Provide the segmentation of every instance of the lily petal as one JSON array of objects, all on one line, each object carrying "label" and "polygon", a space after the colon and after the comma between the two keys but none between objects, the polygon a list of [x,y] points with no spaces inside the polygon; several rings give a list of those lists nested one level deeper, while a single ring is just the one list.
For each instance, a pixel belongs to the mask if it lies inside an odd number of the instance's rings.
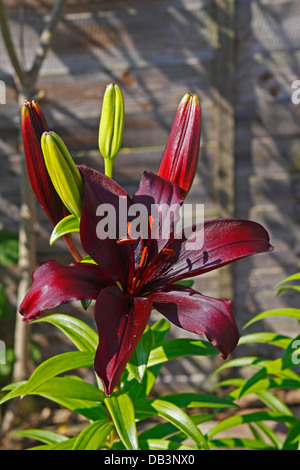
[{"label": "lily petal", "polygon": [[96,302],[95,309],[95,319],[99,334],[99,344],[95,358],[95,371],[103,383],[106,395],[110,395],[117,384],[126,365],[134,351],[147,325],[150,315],[152,307],[152,299],[143,297],[131,297],[116,287],[111,286],[102,290]]},{"label": "lily petal", "polygon": [[[181,190],[177,184],[155,174],[150,172],[144,172],[142,179],[141,179],[138,191],[132,196],[132,204],[142,204],[146,209],[148,216],[153,218],[151,233],[151,243],[148,243],[149,253],[149,261],[151,258],[150,250],[151,251],[153,257],[165,246],[169,239],[172,232],[174,232],[174,226],[179,216],[179,210],[183,202]],[[148,239],[149,232],[146,236]]]},{"label": "lily petal", "polygon": [[211,343],[219,349],[224,360],[235,347],[239,339],[239,334],[238,329],[232,314],[232,302],[229,300],[219,300],[205,296],[187,287],[173,285],[165,290],[154,294],[153,306],[170,321],[174,324],[188,331],[198,334],[204,334]]},{"label": "lily petal", "polygon": [[193,277],[221,267],[242,258],[255,254],[272,251],[273,247],[269,242],[270,238],[268,232],[259,224],[253,221],[232,219],[216,219],[204,222],[204,225],[200,227],[193,227],[193,231],[198,230],[199,240],[199,248],[191,249],[189,246],[190,242],[183,232],[178,238],[175,238],[170,248],[175,251],[175,256],[166,261],[160,272],[157,272],[156,279],[149,280],[152,285],[151,290],[167,283],[172,283],[184,278]]},{"label": "lily petal", "polygon": [[[82,245],[86,252],[97,262],[108,277],[123,284],[128,275],[127,269],[130,258],[128,252],[128,247],[118,245],[117,241],[119,230],[119,204],[121,198],[129,206],[131,201],[125,190],[118,185],[115,181],[99,172],[84,165],[78,166],[84,180],[84,197],[80,228],[80,233]],[[105,204],[109,204],[115,215],[112,221],[115,226],[116,236],[100,239],[97,234],[97,228],[100,218],[97,214],[98,207]],[[127,221],[126,216],[125,225]]]},{"label": "lily petal", "polygon": [[51,309],[63,304],[70,303],[79,300],[88,300],[97,298],[101,289],[110,283],[98,266],[88,263],[81,263],[64,266],[54,261],[49,261],[37,268],[32,274],[33,284],[22,302],[19,310],[26,322],[30,321],[39,317],[44,310]]}]

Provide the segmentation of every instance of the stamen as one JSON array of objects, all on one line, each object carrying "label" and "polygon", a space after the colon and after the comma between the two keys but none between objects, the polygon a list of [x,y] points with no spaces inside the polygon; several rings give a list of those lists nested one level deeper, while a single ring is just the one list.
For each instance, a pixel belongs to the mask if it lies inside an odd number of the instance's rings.
[{"label": "stamen", "polygon": [[163,248],[149,264],[143,272],[138,286],[140,290],[144,285],[153,275],[165,261],[164,256],[166,254],[169,256],[173,257],[177,254],[176,253],[173,249],[169,248],[168,248],[173,242],[175,237],[173,232],[172,232],[167,243],[167,248]]},{"label": "stamen", "polygon": [[117,244],[122,245],[129,244],[133,244],[137,242],[139,240],[136,238],[132,238],[134,237],[126,236],[128,237],[123,237],[117,240]]},{"label": "stamen", "polygon": [[176,254],[176,252],[172,249],[167,248],[163,248],[162,251],[162,252],[168,256],[174,257]]},{"label": "stamen", "polygon": [[147,247],[143,247],[145,248],[143,249],[141,257],[139,266],[140,268],[144,268],[147,262],[148,256],[148,251]]}]

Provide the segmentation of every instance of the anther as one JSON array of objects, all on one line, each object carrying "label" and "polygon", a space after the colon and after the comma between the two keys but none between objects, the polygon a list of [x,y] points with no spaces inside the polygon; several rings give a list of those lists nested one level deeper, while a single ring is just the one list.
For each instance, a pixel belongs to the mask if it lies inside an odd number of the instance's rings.
[{"label": "anther", "polygon": [[147,262],[148,256],[148,251],[147,247],[143,247],[145,248],[143,249],[141,257],[139,266],[140,268],[144,268]]},{"label": "anther", "polygon": [[173,257],[177,254],[176,253],[173,249],[163,248],[162,251],[165,255],[172,257]]},{"label": "anther", "polygon": [[136,243],[139,240],[136,238],[132,238],[134,237],[126,236],[128,237],[123,237],[117,240],[117,244],[119,245],[132,244]]}]

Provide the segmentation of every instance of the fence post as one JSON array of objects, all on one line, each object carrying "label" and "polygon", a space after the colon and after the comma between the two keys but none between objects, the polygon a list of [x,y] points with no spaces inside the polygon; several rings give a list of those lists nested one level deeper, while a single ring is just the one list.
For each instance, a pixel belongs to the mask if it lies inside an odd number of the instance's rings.
[{"label": "fence post", "polygon": [[[213,0],[213,15],[217,30],[216,57],[215,62],[214,85],[216,92],[216,101],[218,108],[219,140],[219,147],[217,167],[217,177],[216,186],[220,217],[231,218],[235,216],[235,182],[234,159],[235,126],[234,105],[234,69],[235,23],[235,0]],[[219,289],[221,298],[234,299],[234,289],[233,268],[231,264],[220,269],[219,276]]]}]

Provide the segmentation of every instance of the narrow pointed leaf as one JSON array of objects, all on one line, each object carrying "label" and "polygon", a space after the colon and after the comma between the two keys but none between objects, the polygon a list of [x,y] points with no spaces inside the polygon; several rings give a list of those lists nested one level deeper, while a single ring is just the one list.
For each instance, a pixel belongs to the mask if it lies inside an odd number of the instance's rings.
[{"label": "narrow pointed leaf", "polygon": [[254,333],[242,336],[239,341],[238,346],[240,345],[247,344],[260,343],[271,344],[282,348],[286,348],[290,342],[290,337],[276,333],[272,332],[257,332],[259,333]]},{"label": "narrow pointed leaf", "polygon": [[204,449],[208,449],[208,445],[204,436],[200,430],[195,424],[191,418],[178,407],[172,403],[165,400],[156,399],[151,402],[151,406],[154,408],[158,415],[166,419],[177,427],[182,431],[196,443],[199,447]]},{"label": "narrow pointed leaf", "polygon": [[170,330],[171,325],[169,321],[164,318],[162,318],[159,320],[151,326],[151,329],[153,333],[154,337],[154,344],[157,345],[161,343],[165,338],[169,332]]},{"label": "narrow pointed leaf", "polygon": [[[176,439],[180,433],[182,434],[180,430],[170,422],[166,422],[160,423],[154,426],[147,429],[139,434],[140,441],[151,439],[158,439],[169,438],[172,436],[176,435]],[[211,413],[203,413],[199,415],[192,415],[191,418],[196,425],[200,424],[204,422],[210,421],[214,419],[214,415]],[[186,439],[186,435],[184,435],[183,440]]]},{"label": "narrow pointed leaf", "polygon": [[292,367],[296,367],[300,362],[300,335],[298,335],[298,336],[291,340],[290,341],[287,347],[282,360],[282,365],[283,369],[287,369]]},{"label": "narrow pointed leaf", "polygon": [[93,367],[94,359],[94,354],[90,352],[77,351],[73,352],[63,353],[50,358],[45,361],[37,367],[27,382],[24,387],[24,391],[23,396],[31,393],[50,378],[62,373],[82,367]]},{"label": "narrow pointed leaf", "polygon": [[79,232],[80,230],[80,221],[75,215],[71,214],[61,220],[54,228],[51,234],[49,243],[52,246],[54,242],[60,238],[61,237],[70,233]]},{"label": "narrow pointed leaf", "polygon": [[146,370],[149,357],[154,340],[154,336],[152,330],[148,327],[144,333],[141,339],[130,360],[127,365],[130,371],[139,382],[141,382],[144,376]]},{"label": "narrow pointed leaf", "polygon": [[184,450],[189,451],[193,451],[198,450],[198,446],[192,446],[181,444],[177,442],[170,440],[157,439],[151,438],[140,442],[141,449],[146,450],[165,450],[163,451],[169,450],[182,451]]},{"label": "narrow pointed leaf", "polygon": [[120,394],[122,395],[108,397],[104,400],[112,418],[118,434],[121,440],[125,446],[127,450],[138,450],[138,444],[137,431],[135,421],[135,414],[134,407],[129,395],[125,394]]},{"label": "narrow pointed leaf", "polygon": [[75,345],[78,349],[82,351],[91,352],[95,353],[96,349],[98,345],[98,335],[90,326],[78,319],[69,315],[59,314],[52,314],[45,317],[42,317],[36,320],[31,323],[41,322],[45,322],[53,325],[60,329]]},{"label": "narrow pointed leaf", "polygon": [[283,284],[285,284],[287,282],[300,280],[300,273],[296,273],[294,274],[290,276],[289,276],[280,282],[274,287],[277,288]]},{"label": "narrow pointed leaf", "polygon": [[103,446],[108,435],[112,430],[114,428],[113,424],[108,422],[104,420],[100,420],[92,423],[85,428],[78,436],[74,444],[73,450],[100,450]]},{"label": "narrow pointed leaf", "polygon": [[72,450],[74,444],[76,440],[76,437],[71,437],[73,438],[70,438],[61,442],[56,443],[47,445],[37,446],[32,448],[26,449],[29,450],[35,450],[39,451],[44,450],[48,451],[53,450]]},{"label": "narrow pointed leaf", "polygon": [[61,442],[68,440],[68,437],[65,436],[48,430],[36,429],[24,429],[26,430],[21,430],[16,432],[17,435],[27,438],[36,440],[41,442],[45,444],[53,444]]},{"label": "narrow pointed leaf", "polygon": [[264,421],[271,421],[289,423],[295,423],[296,419],[289,415],[279,414],[281,413],[270,411],[261,411],[240,415],[235,415],[221,421],[215,426],[209,430],[207,434],[210,439],[219,433],[235,427],[245,423],[250,423]]},{"label": "narrow pointed leaf", "polygon": [[214,356],[219,354],[218,349],[212,345],[207,341],[197,340],[193,340],[185,338],[177,338],[175,339],[171,339],[164,342],[152,350],[149,359],[148,365],[149,367],[157,364],[166,362],[170,360],[184,356]]},{"label": "narrow pointed leaf", "polygon": [[299,320],[300,320],[300,309],[292,308],[280,308],[276,309],[273,309],[265,311],[259,314],[250,320],[243,328],[245,329],[251,325],[256,322],[270,317],[279,316],[295,318]]},{"label": "narrow pointed leaf", "polygon": [[255,450],[278,450],[270,445],[263,442],[252,439],[246,438],[233,438],[229,437],[229,438],[214,439],[209,442],[211,450],[218,448],[224,448],[233,449],[237,448],[238,450],[242,449]]},{"label": "narrow pointed leaf", "polygon": [[240,396],[241,397],[246,394],[250,393],[250,389],[254,386],[260,381],[265,378],[269,375],[274,375],[278,377],[285,378],[296,379],[299,377],[290,369],[283,369],[283,363],[281,358],[272,361],[268,361],[260,370],[247,380],[241,391]]},{"label": "narrow pointed leaf", "polygon": [[288,435],[287,435],[282,447],[282,450],[295,450],[299,449],[300,433],[300,420],[297,420],[295,424],[293,425],[289,431]]}]

